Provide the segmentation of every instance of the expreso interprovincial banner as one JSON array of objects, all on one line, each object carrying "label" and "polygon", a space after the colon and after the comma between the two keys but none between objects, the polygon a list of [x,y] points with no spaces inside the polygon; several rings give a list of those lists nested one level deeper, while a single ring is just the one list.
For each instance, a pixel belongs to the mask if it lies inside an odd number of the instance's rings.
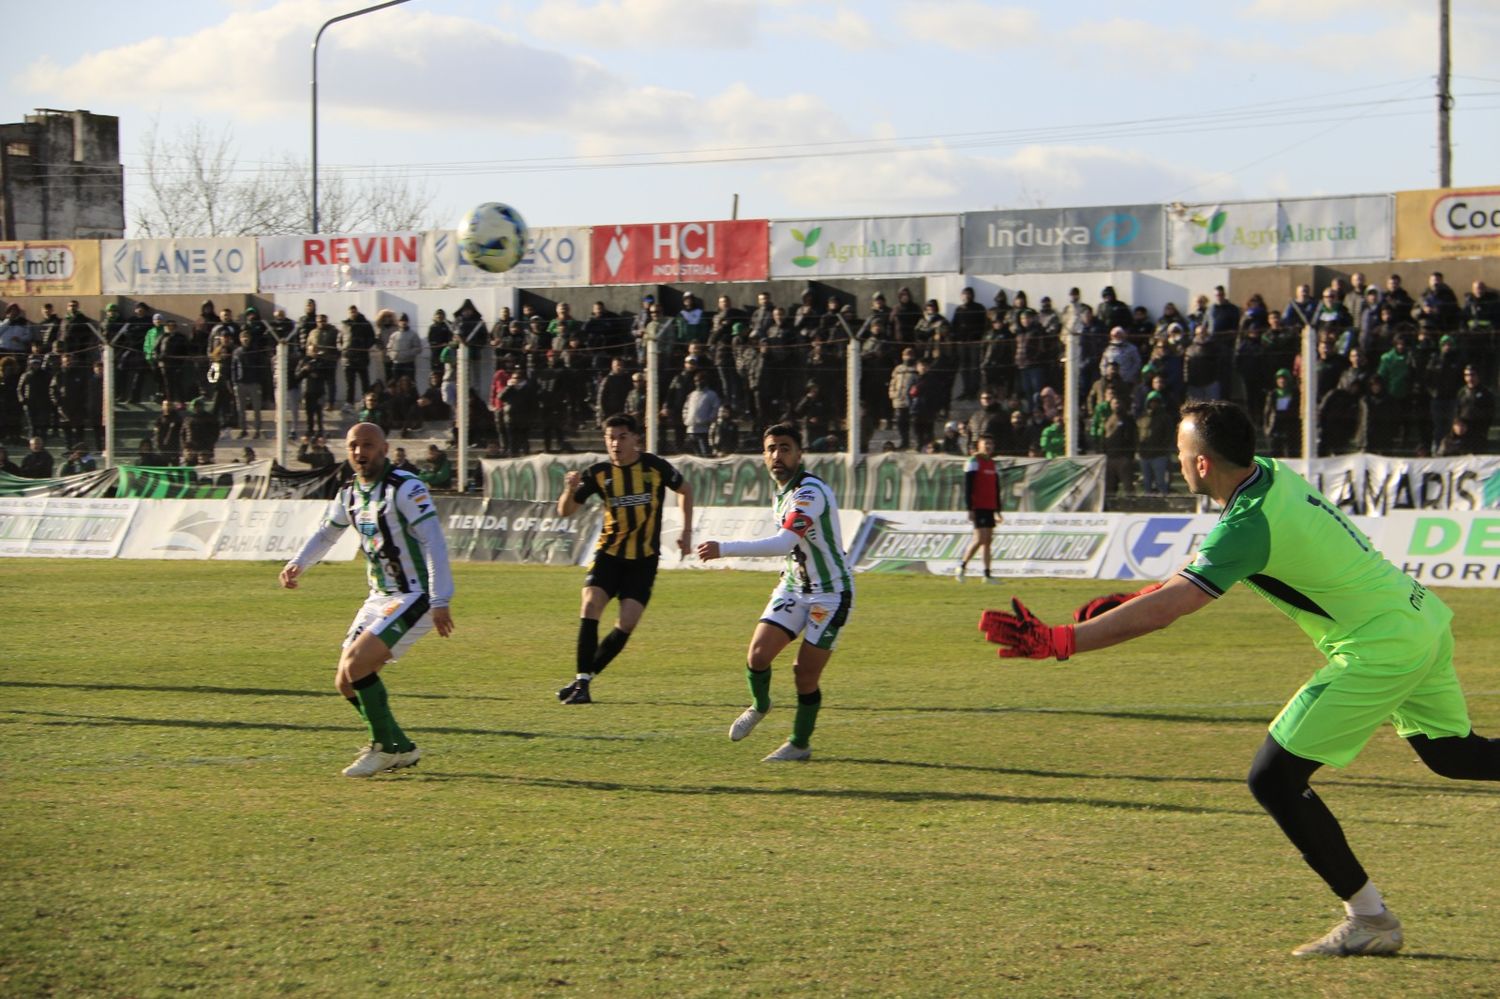
[{"label": "expreso interprovincial banner", "polygon": [[131,524],[136,505],[135,501],[94,498],[84,499],[12,496],[0,498],[0,557],[31,556],[79,558],[111,558],[118,555]]},{"label": "expreso interprovincial banner", "polygon": [[[1065,578],[1095,578],[1108,548],[1112,532],[1111,514],[1006,513],[992,532],[992,577],[1043,576]],[[858,572],[921,572],[944,575],[953,574],[973,537],[973,529],[966,513],[946,512],[883,512],[867,516],[855,565]],[[970,563],[976,574],[982,570],[978,561]]]},{"label": "expreso interprovincial banner", "polygon": [[102,285],[104,294],[138,296],[177,294],[250,294],[257,290],[256,239],[246,238],[198,238],[107,240],[101,242]]},{"label": "expreso interprovincial banner", "polygon": [[395,232],[358,235],[299,236],[271,236],[258,238],[258,286],[261,293],[312,291],[343,291],[417,289],[421,283],[420,255],[422,240],[421,233]]},{"label": "expreso interprovincial banner", "polygon": [[962,269],[967,274],[1060,273],[1123,270],[1156,270],[1166,267],[1163,215],[1160,205],[1134,205],[967,213],[963,216]]},{"label": "expreso interprovincial banner", "polygon": [[813,278],[952,273],[960,269],[958,215],[936,216],[845,218],[775,221],[771,223],[771,278]]},{"label": "expreso interprovincial banner", "polygon": [[561,287],[587,286],[590,282],[590,233],[587,227],[529,228],[526,254],[512,270],[499,273],[487,272],[468,263],[459,251],[454,230],[430,230],[423,234],[421,258],[421,287],[432,289],[500,286]]},{"label": "expreso interprovincial banner", "polygon": [[1392,198],[1384,195],[1317,199],[1177,205],[1168,210],[1168,266],[1176,268],[1210,265],[1270,265],[1293,262],[1370,261],[1391,259],[1393,239]]}]

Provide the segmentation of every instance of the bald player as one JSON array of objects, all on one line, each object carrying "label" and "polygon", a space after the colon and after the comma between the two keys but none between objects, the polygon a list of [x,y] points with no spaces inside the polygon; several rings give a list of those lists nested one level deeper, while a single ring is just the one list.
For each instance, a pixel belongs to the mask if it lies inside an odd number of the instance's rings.
[{"label": "bald player", "polygon": [[348,460],[355,474],[328,507],[323,524],[280,573],[280,584],[295,590],[303,571],[326,555],[346,528],[354,526],[366,561],[369,594],[345,636],[334,685],[349,700],[369,728],[370,742],[343,772],[344,776],[361,778],[416,765],[422,753],[395,721],[379,671],[396,660],[430,629],[447,638],[455,628],[449,607],[455,589],[444,535],[427,486],[415,475],[395,468],[387,459],[388,445],[383,431],[372,423],[358,423],[349,429],[346,440]]}]

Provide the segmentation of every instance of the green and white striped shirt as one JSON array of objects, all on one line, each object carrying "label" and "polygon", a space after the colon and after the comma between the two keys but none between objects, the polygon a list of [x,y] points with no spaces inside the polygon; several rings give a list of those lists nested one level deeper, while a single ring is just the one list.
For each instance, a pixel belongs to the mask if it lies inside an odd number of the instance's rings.
[{"label": "green and white striped shirt", "polygon": [[726,541],[719,543],[720,555],[728,557],[763,557],[784,556],[786,561],[777,590],[808,594],[853,592],[852,577],[842,543],[836,500],[832,491],[822,480],[799,468],[796,474],[773,498],[773,509],[779,529],[775,535],[750,541]]}]

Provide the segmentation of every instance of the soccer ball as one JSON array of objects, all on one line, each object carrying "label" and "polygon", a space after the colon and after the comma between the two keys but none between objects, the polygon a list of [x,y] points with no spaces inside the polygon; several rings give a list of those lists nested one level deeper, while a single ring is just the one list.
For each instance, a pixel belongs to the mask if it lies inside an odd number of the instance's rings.
[{"label": "soccer ball", "polygon": [[465,260],[483,270],[495,273],[506,272],[518,264],[526,252],[527,226],[520,213],[510,206],[499,202],[488,202],[475,207],[461,222],[457,235],[458,246]]}]

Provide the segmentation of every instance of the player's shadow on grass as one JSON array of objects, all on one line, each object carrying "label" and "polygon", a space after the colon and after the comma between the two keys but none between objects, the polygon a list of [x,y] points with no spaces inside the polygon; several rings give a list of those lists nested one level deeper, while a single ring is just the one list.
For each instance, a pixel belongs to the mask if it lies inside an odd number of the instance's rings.
[{"label": "player's shadow on grass", "polygon": [[[1080,780],[1110,780],[1153,783],[1169,783],[1243,785],[1246,779],[1238,777],[1178,774],[1122,774],[1099,771],[1062,771],[970,764],[837,756],[822,756],[823,761],[832,763],[970,772],[1049,779]],[[1426,783],[1402,781],[1385,778],[1342,777],[1324,776],[1320,773],[1311,782],[1318,787],[1333,787],[1403,793],[1426,796],[1435,793],[1489,796],[1500,796],[1500,789],[1483,783],[1446,780],[1435,775]]]},{"label": "player's shadow on grass", "polygon": [[486,781],[551,789],[594,791],[612,793],[627,792],[681,796],[741,795],[775,797],[800,797],[829,800],[880,801],[899,803],[952,802],[980,802],[1023,805],[1066,805],[1196,815],[1264,816],[1259,810],[1057,795],[1006,794],[984,791],[902,790],[790,787],[759,787],[743,785],[672,785],[577,779],[510,776],[495,773],[426,771],[401,776],[404,780],[441,782],[448,781]]},{"label": "player's shadow on grass", "polygon": [[[44,726],[72,727],[109,725],[197,729],[349,733],[353,728],[348,725],[328,725],[282,722],[268,722],[174,718],[150,718],[108,715],[90,715],[38,710],[6,710],[4,714],[19,716],[28,723]],[[529,739],[553,739],[614,742],[652,742],[654,737],[639,735],[591,734],[434,726],[423,726],[420,735],[457,735]]]},{"label": "player's shadow on grass", "polygon": [[[120,692],[178,693],[200,695],[325,698],[331,695],[332,687],[313,689],[231,687],[204,685],[161,685],[40,681],[20,681],[0,680],[0,688],[54,689]],[[403,690],[400,697],[413,699],[446,700],[510,701],[520,699],[490,695],[465,694],[461,695],[412,692]]]}]

